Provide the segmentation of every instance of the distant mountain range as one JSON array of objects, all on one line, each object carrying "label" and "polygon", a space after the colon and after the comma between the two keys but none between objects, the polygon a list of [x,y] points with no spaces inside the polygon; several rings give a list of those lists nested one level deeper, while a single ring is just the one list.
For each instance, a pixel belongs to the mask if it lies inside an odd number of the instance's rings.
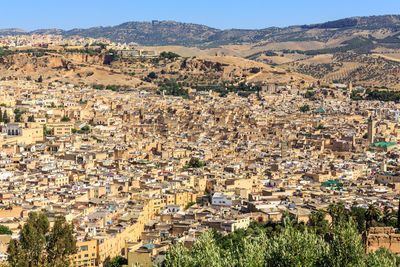
[{"label": "distant mountain range", "polygon": [[[106,38],[110,40],[125,43],[135,42],[141,45],[152,46],[174,45],[191,46],[200,46],[215,47],[228,44],[294,42],[306,42],[313,41],[327,43],[334,40],[347,40],[356,36],[369,41],[362,44],[371,47],[371,43],[389,47],[400,48],[400,15],[386,15],[384,16],[355,17],[326,22],[318,24],[293,26],[281,28],[274,27],[252,30],[236,29],[222,30],[202,25],[169,21],[135,22],[127,22],[116,26],[100,27],[94,27],[86,29],[74,29],[70,30],[52,29],[44,29],[27,32],[19,29],[6,29],[0,30],[0,35],[43,34],[55,34],[62,35],[66,37],[75,36],[98,38]],[[332,45],[333,47],[341,44],[340,42]]]}]

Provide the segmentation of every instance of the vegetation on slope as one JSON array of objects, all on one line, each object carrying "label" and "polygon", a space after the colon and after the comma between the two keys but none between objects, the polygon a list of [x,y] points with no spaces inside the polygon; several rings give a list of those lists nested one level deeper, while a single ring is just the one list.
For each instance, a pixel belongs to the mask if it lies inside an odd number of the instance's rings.
[{"label": "vegetation on slope", "polygon": [[[366,209],[354,205],[350,210],[346,210],[343,204],[331,204],[327,211],[312,212],[308,225],[296,223],[288,217],[284,218],[282,225],[273,223],[261,224],[253,222],[248,229],[239,229],[225,236],[214,229],[204,233],[190,249],[185,248],[182,244],[177,243],[168,250],[166,257],[165,266],[285,266],[398,266],[400,262],[398,257],[390,253],[385,249],[381,249],[375,252],[366,253],[361,234],[369,227],[376,224],[384,224],[391,215],[390,211],[381,216],[376,207],[372,206]],[[333,218],[330,224],[326,218],[327,212]]]}]

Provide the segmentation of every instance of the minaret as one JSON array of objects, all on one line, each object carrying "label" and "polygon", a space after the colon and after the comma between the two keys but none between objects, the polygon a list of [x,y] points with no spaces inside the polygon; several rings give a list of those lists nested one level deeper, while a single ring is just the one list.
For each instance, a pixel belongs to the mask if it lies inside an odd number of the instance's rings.
[{"label": "minaret", "polygon": [[374,122],[371,116],[370,116],[368,120],[368,142],[371,143],[369,144],[374,143],[375,133],[375,120]]}]

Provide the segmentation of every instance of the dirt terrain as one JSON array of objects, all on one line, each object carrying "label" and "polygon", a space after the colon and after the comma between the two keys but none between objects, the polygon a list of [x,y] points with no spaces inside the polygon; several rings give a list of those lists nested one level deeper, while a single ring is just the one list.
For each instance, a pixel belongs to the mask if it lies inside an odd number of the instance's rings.
[{"label": "dirt terrain", "polygon": [[[220,85],[226,83],[237,84],[242,82],[251,83],[288,83],[297,84],[312,83],[316,80],[306,75],[290,72],[278,67],[255,61],[233,56],[220,56],[204,55],[189,57],[179,57],[172,59],[148,58],[118,58],[107,62],[105,53],[93,55],[87,53],[69,52],[43,52],[38,55],[34,53],[19,53],[0,57],[0,79],[25,80],[37,80],[41,77],[44,82],[60,81],[64,83],[94,85],[92,84],[113,85],[119,85],[131,88],[139,88],[156,89],[164,79],[174,79],[189,87],[196,85]],[[154,77],[149,74],[154,72]]]}]

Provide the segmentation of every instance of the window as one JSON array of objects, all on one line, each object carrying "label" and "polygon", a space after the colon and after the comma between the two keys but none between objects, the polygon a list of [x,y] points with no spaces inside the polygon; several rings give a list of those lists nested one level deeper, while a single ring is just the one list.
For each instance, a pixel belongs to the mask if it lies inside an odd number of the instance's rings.
[{"label": "window", "polygon": [[84,246],[82,246],[80,247],[81,251],[87,251],[88,250],[88,246],[86,245]]}]

